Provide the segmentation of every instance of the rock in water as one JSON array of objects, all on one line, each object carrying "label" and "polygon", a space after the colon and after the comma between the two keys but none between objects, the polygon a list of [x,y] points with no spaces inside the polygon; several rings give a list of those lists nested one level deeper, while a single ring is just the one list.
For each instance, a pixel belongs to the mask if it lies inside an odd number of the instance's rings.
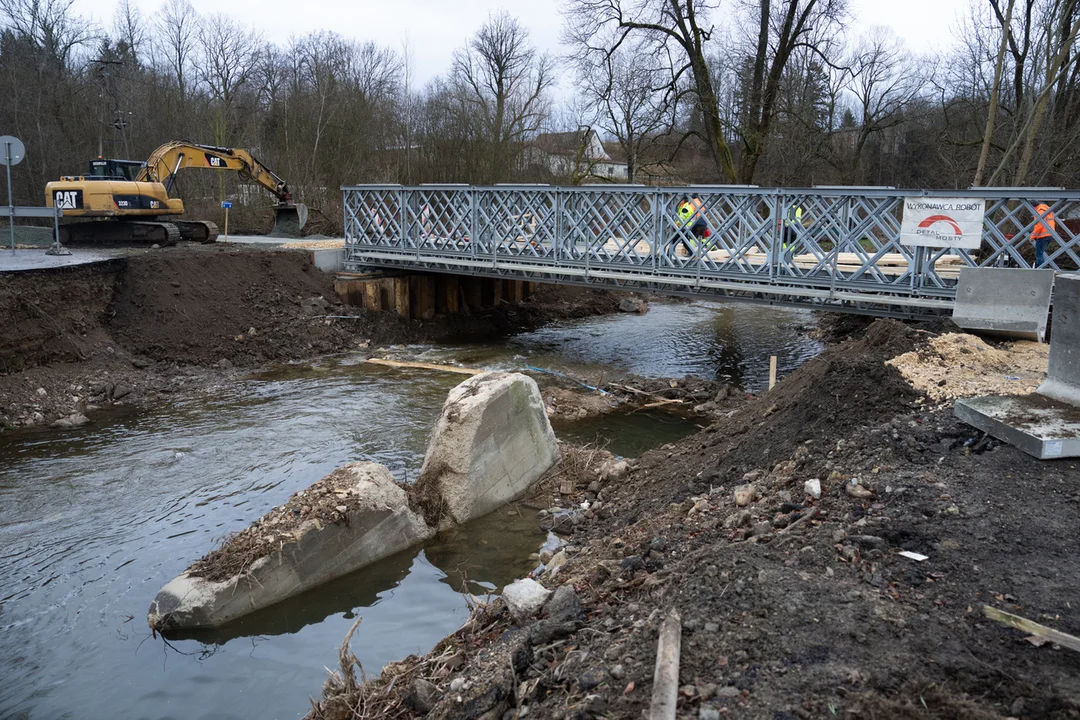
[{"label": "rock in water", "polygon": [[410,493],[425,511],[425,518],[431,526],[444,527],[453,523],[463,523],[486,514],[519,496],[558,460],[558,447],[535,380],[519,373],[486,372],[465,381],[450,392],[434,430],[419,478]]},{"label": "rock in water", "polygon": [[644,314],[648,312],[649,306],[645,300],[640,298],[627,297],[620,300],[619,309],[622,312],[629,313]]},{"label": "rock in water", "polygon": [[541,609],[551,593],[539,583],[531,579],[519,579],[504,588],[503,597],[512,616],[517,622],[521,623],[533,616]]}]

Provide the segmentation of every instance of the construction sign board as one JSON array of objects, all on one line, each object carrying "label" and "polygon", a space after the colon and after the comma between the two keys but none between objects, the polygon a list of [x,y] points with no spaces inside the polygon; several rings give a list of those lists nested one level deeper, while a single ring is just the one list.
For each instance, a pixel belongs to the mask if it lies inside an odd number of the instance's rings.
[{"label": "construction sign board", "polygon": [[981,242],[986,200],[979,198],[906,197],[904,201],[900,240],[902,245],[946,248],[978,249]]}]

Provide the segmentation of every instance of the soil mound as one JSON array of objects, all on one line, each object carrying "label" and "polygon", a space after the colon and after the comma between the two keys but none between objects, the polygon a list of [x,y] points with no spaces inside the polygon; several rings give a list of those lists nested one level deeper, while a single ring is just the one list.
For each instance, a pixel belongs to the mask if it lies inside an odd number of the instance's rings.
[{"label": "soil mound", "polygon": [[894,320],[877,320],[860,338],[831,347],[799,368],[771,391],[758,396],[702,432],[678,443],[666,457],[655,452],[642,457],[642,469],[667,486],[642,493],[637,511],[642,513],[718,485],[737,481],[743,474],[756,469],[769,468],[790,457],[796,446],[808,442],[824,446],[849,436],[858,428],[911,410],[919,395],[895,368],[885,365],[885,360],[914,348],[922,333]]},{"label": "soil mound", "polygon": [[330,276],[313,267],[303,252],[273,252],[219,247],[206,252],[152,253],[131,257],[117,287],[108,326],[114,337],[129,351],[155,359],[205,366],[227,358],[232,364],[248,366],[270,361],[337,351],[347,346],[351,335],[344,326],[320,321],[313,316],[326,315],[337,303]]}]

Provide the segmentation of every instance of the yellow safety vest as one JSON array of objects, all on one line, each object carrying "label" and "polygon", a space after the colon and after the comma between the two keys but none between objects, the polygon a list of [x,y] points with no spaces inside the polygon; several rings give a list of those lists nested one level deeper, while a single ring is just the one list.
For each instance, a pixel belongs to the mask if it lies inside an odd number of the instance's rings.
[{"label": "yellow safety vest", "polygon": [[697,216],[701,214],[702,202],[699,198],[695,198],[691,201],[683,201],[678,207],[677,212],[680,226],[687,226],[692,225]]}]

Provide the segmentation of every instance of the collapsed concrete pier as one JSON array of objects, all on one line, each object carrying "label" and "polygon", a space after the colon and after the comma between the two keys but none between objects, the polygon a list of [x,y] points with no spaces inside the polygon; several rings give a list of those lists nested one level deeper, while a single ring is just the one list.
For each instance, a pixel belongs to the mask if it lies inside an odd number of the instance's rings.
[{"label": "collapsed concrete pier", "polygon": [[536,382],[522,374],[488,372],[473,377],[451,390],[433,432],[421,476],[414,487],[398,484],[385,466],[369,462],[350,463],[296,494],[163,586],[151,604],[147,621],[154,630],[216,627],[368,565],[427,540],[439,530],[480,517],[523,494],[559,459],[556,442]]}]

